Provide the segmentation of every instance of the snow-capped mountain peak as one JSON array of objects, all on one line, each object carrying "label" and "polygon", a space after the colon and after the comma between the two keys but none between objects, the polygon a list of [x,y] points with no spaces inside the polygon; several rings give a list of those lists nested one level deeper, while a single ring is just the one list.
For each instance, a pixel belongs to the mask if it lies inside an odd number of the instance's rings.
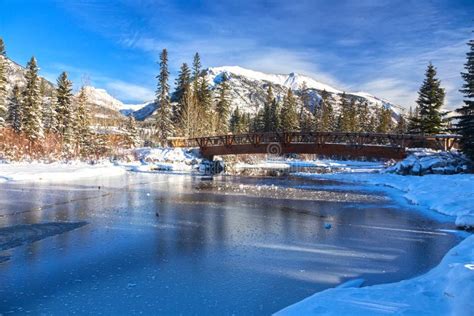
[{"label": "snow-capped mountain peak", "polygon": [[270,74],[252,70],[237,66],[224,66],[220,67],[214,67],[208,68],[208,74],[215,76],[225,73],[228,77],[232,77],[232,75],[244,77],[250,80],[259,81],[264,81],[296,90],[300,90],[304,83],[309,88],[320,90],[320,91],[325,90],[331,93],[342,93],[342,91],[326,84],[320,82],[308,76],[293,72],[289,74]]}]

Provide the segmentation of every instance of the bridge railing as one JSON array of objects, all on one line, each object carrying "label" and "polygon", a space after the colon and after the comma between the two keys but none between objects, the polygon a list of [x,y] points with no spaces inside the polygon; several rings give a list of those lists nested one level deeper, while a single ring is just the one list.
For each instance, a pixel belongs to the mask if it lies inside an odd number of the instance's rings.
[{"label": "bridge railing", "polygon": [[202,148],[220,146],[249,145],[256,145],[273,143],[288,144],[313,144],[317,145],[332,144],[345,144],[349,146],[383,146],[401,148],[430,148],[440,150],[449,150],[453,148],[457,148],[461,136],[457,135],[448,135],[444,134],[436,135],[392,134],[378,133],[360,133],[338,132],[276,132],[272,133],[257,133],[233,134],[192,138],[174,138],[170,139],[171,145],[175,147],[200,147]]}]

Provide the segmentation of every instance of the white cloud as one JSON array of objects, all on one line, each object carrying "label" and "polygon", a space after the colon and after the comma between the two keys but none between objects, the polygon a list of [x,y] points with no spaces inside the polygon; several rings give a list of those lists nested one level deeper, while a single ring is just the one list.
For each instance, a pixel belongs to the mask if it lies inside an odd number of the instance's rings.
[{"label": "white cloud", "polygon": [[121,100],[139,100],[148,101],[154,99],[154,92],[150,89],[137,85],[117,80],[109,81],[104,84],[108,92],[115,97]]}]

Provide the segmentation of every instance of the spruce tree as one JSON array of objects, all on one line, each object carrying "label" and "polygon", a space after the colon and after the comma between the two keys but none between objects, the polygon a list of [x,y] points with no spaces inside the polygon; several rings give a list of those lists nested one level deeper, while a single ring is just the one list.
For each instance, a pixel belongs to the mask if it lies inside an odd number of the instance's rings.
[{"label": "spruce tree", "polygon": [[222,80],[218,86],[217,89],[218,98],[216,104],[216,117],[217,115],[215,134],[227,134],[229,126],[230,103],[228,95],[229,91],[229,85],[227,82],[227,78],[224,73]]},{"label": "spruce tree", "polygon": [[7,82],[7,68],[6,53],[2,37],[0,39],[0,128],[2,128],[5,124],[6,119],[7,115],[7,92],[6,88]]},{"label": "spruce tree", "polygon": [[169,77],[168,64],[168,54],[166,49],[163,49],[160,55],[160,72],[157,77],[158,81],[158,85],[156,93],[156,99],[155,103],[159,105],[157,116],[157,137],[159,141],[162,146],[166,145],[168,138],[173,135],[172,113],[169,94],[169,86],[168,81]]},{"label": "spruce tree", "polygon": [[271,105],[270,110],[271,123],[270,127],[270,131],[273,132],[280,131],[281,129],[281,116],[280,114],[281,112],[279,103],[276,98],[274,98]]},{"label": "spruce tree", "polygon": [[267,88],[267,93],[265,99],[263,111],[263,129],[266,133],[267,132],[273,131],[273,124],[274,124],[273,120],[272,105],[274,100],[273,89],[272,91],[272,86],[269,84]]},{"label": "spruce tree", "polygon": [[313,117],[311,113],[311,96],[306,84],[306,82],[303,82],[301,89],[300,98],[302,106],[301,105],[299,116],[299,125],[302,132],[306,132],[310,131],[313,127],[314,123],[313,121]]},{"label": "spruce tree", "polygon": [[183,63],[175,83],[176,87],[176,92],[175,90],[174,96],[176,100],[176,104],[173,108],[173,122],[178,129],[182,129],[181,123],[182,121],[183,110],[186,106],[187,96],[190,92],[191,76],[191,72],[187,64]]},{"label": "spruce tree", "polygon": [[353,117],[352,102],[347,96],[344,92],[341,96],[340,102],[341,102],[339,109],[338,126],[338,130],[342,132],[350,132],[353,122]]},{"label": "spruce tree", "polygon": [[42,121],[41,116],[42,112],[41,105],[41,97],[39,87],[40,81],[39,83],[38,68],[36,60],[33,56],[26,66],[26,75],[25,73],[26,85],[24,91],[22,109],[23,110],[22,117],[22,131],[31,142],[34,142],[43,137]]},{"label": "spruce tree", "polygon": [[419,107],[419,125],[421,133],[428,134],[436,134],[441,132],[442,128],[442,118],[440,110],[444,103],[445,92],[443,88],[441,88],[439,79],[436,78],[436,68],[430,63],[425,73],[425,78],[421,87],[418,93],[419,97],[416,101]]},{"label": "spruce tree", "polygon": [[405,134],[407,131],[407,125],[406,120],[403,114],[400,114],[397,122],[396,131],[399,134]]},{"label": "spruce tree", "polygon": [[413,110],[412,111],[412,107],[410,107],[408,117],[407,128],[407,132],[411,134],[416,134],[420,133],[420,123],[419,112],[419,108],[417,107]]},{"label": "spruce tree", "polygon": [[126,129],[127,145],[132,148],[139,146],[140,142],[140,139],[138,135],[138,131],[136,126],[136,122],[133,116],[131,114],[127,119]]},{"label": "spruce tree", "polygon": [[66,72],[62,72],[57,80],[56,98],[57,98],[55,113],[57,124],[56,128],[58,132],[62,137],[63,145],[63,149],[66,155],[72,154],[74,148],[75,134],[75,117],[73,101],[72,82],[69,80]]},{"label": "spruce tree", "polygon": [[84,87],[82,87],[79,92],[76,99],[75,128],[75,132],[77,140],[77,144],[78,150],[82,157],[86,157],[91,154],[93,150],[92,145],[92,135],[90,127],[90,119],[89,112],[87,108],[87,95]]},{"label": "spruce tree", "polygon": [[207,81],[203,76],[199,80],[199,86],[197,92],[197,111],[198,120],[200,123],[198,131],[199,135],[207,135],[211,133],[213,129],[213,125],[212,106],[213,106],[212,93]]},{"label": "spruce tree", "polygon": [[461,144],[461,150],[472,160],[474,160],[474,40],[468,41],[469,50],[466,55],[467,59],[465,66],[465,71],[461,74],[464,81],[461,91],[464,95],[464,106],[456,110],[459,114],[458,118],[459,120],[456,127],[457,132],[462,135]]},{"label": "spruce tree", "polygon": [[22,121],[22,114],[23,112],[22,107],[21,92],[19,87],[16,83],[13,88],[11,96],[9,100],[9,104],[7,120],[7,124],[17,133],[21,133]]},{"label": "spruce tree", "polygon": [[314,130],[318,132],[329,132],[334,130],[334,126],[335,122],[334,112],[333,108],[329,99],[330,95],[325,89],[321,93],[321,98],[318,106],[315,106],[313,111],[314,121]]},{"label": "spruce tree", "polygon": [[283,106],[281,110],[281,127],[282,131],[286,132],[295,131],[299,129],[298,115],[296,107],[296,100],[291,89],[288,89],[287,95],[284,97]]},{"label": "spruce tree", "polygon": [[378,133],[387,133],[391,132],[392,128],[392,124],[391,113],[390,109],[386,108],[382,106],[383,107],[377,107],[377,111],[379,119],[378,125],[376,131]]},{"label": "spruce tree", "polygon": [[233,134],[237,134],[241,133],[242,127],[242,115],[241,115],[238,107],[236,107],[231,116],[230,123],[230,129]]},{"label": "spruce tree", "polygon": [[363,101],[358,104],[357,109],[358,124],[357,131],[362,132],[368,133],[369,132],[373,132],[371,125],[371,121],[370,119],[371,115],[369,107],[367,101]]}]

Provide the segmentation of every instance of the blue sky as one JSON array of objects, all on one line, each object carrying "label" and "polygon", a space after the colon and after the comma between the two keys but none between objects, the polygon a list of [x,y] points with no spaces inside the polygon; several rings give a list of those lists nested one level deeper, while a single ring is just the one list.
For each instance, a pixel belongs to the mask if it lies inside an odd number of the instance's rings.
[{"label": "blue sky", "polygon": [[411,0],[305,1],[256,0],[222,1],[123,0],[119,1],[89,0],[0,0],[0,34],[7,46],[7,55],[22,65],[34,54],[38,59],[42,75],[54,81],[62,70],[69,72],[77,87],[84,83],[107,89],[111,94],[125,102],[139,102],[153,98],[158,55],[165,46],[169,51],[171,73],[174,77],[181,62],[191,62],[194,52],[200,52],[204,66],[236,65],[266,72],[277,73],[299,72],[347,91],[366,91],[407,107],[413,105],[427,64],[432,60],[447,91],[447,105],[452,108],[460,104],[461,96],[457,91],[462,82],[459,74],[465,61],[466,43],[472,36],[474,9],[474,0],[445,0],[433,1]]}]

